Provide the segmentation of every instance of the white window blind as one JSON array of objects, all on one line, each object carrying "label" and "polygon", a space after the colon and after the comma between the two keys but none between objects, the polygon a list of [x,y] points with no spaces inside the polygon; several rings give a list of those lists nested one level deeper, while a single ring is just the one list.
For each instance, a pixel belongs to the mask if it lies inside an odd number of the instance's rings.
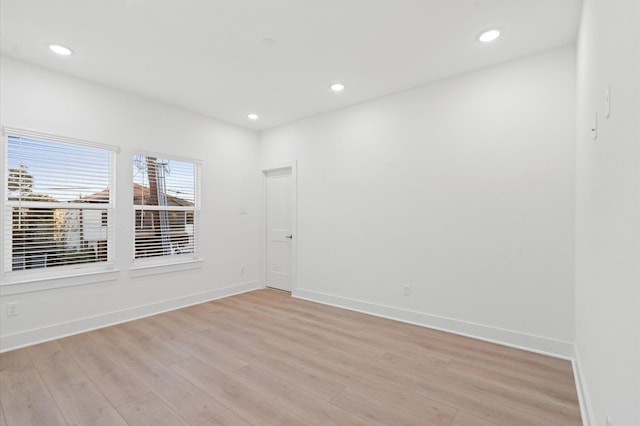
[{"label": "white window blind", "polygon": [[151,257],[160,262],[170,262],[186,258],[196,258],[200,255],[199,244],[199,193],[200,165],[197,161],[162,157],[150,154],[135,154],[133,161],[133,201],[135,213],[134,246],[134,260],[140,262]]},{"label": "white window blind", "polygon": [[6,195],[3,215],[4,265],[8,274],[19,274],[49,271],[53,268],[62,272],[66,269],[83,269],[112,264],[114,195],[113,188],[115,161],[115,150],[105,148],[96,144],[47,135],[33,136],[31,132],[5,129],[6,141]]}]

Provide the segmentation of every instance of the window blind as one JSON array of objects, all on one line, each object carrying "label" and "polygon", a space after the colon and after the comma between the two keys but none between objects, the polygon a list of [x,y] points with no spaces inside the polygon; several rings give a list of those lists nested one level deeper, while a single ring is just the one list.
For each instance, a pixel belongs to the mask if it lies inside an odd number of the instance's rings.
[{"label": "window blind", "polygon": [[68,142],[64,138],[32,136],[27,132],[9,131],[6,135],[6,193],[4,219],[5,269],[13,274],[28,270],[73,269],[112,263],[114,194],[113,185],[115,150],[84,144],[80,141]]},{"label": "window blind", "polygon": [[199,182],[200,166],[198,162],[194,161],[162,157],[150,154],[135,154],[133,160],[133,201],[135,213],[134,246],[134,259],[140,261],[146,258],[154,258],[158,261],[172,261],[178,257],[199,257]]}]

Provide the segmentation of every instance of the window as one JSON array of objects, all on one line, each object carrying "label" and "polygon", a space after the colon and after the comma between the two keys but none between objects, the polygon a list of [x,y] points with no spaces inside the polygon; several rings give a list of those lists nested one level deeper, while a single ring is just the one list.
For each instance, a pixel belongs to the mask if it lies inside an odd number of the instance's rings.
[{"label": "window", "polygon": [[199,183],[200,163],[194,160],[174,159],[147,154],[135,154],[133,161],[133,202],[135,211],[134,248],[134,260],[138,263],[151,261],[165,263],[199,258]]},{"label": "window", "polygon": [[20,130],[5,128],[6,142],[6,186],[3,215],[4,269],[7,277],[24,277],[37,273],[46,273],[46,277],[66,274],[72,272],[111,268],[113,264],[113,214],[114,210],[113,187],[116,148],[108,146]]}]

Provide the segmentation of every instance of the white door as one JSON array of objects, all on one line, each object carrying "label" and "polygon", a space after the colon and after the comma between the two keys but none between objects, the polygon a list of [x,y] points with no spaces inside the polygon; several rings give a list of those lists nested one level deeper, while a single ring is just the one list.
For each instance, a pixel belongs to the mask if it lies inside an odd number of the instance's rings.
[{"label": "white door", "polygon": [[266,225],[267,249],[267,267],[266,286],[287,291],[292,291],[292,247],[293,243],[292,220],[293,204],[292,167],[274,170],[266,171],[266,211],[267,221]]}]

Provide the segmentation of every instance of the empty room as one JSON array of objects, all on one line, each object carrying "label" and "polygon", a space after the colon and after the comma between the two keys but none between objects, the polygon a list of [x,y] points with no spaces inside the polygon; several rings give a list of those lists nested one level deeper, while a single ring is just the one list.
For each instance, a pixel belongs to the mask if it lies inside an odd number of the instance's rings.
[{"label": "empty room", "polygon": [[455,426],[530,425],[640,426],[640,0],[111,0],[0,0],[0,165],[0,425],[450,425]]}]

